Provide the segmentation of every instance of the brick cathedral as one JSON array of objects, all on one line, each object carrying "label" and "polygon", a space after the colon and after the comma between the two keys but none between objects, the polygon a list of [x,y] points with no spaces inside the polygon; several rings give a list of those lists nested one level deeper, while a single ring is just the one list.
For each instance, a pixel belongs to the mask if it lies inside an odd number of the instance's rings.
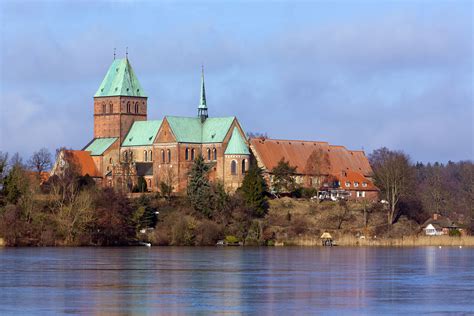
[{"label": "brick cathedral", "polygon": [[[184,192],[187,186],[188,174],[195,158],[200,154],[211,167],[209,177],[212,182],[220,181],[228,191],[232,192],[240,186],[251,159],[255,159],[257,163],[263,170],[270,185],[272,177],[271,170],[282,158],[297,167],[296,182],[301,185],[311,186],[322,181],[310,181],[315,178],[326,178],[337,179],[338,186],[350,192],[352,197],[359,198],[374,196],[377,191],[371,180],[372,171],[365,155],[362,151],[351,151],[342,146],[332,146],[325,142],[319,142],[288,140],[275,140],[263,138],[248,139],[237,118],[233,116],[223,117],[211,117],[208,112],[203,71],[201,77],[200,97],[196,115],[192,117],[166,116],[159,120],[149,120],[147,115],[148,99],[128,59],[114,59],[94,97],[94,128],[93,139],[81,150],[66,150],[61,153],[51,173],[56,173],[73,160],[79,167],[81,174],[90,176],[100,185],[129,191],[140,176],[146,180],[148,191],[159,191],[161,181],[172,186],[175,192]],[[310,174],[305,168],[305,162],[314,150],[324,151],[330,164],[326,167],[323,175]]]}]

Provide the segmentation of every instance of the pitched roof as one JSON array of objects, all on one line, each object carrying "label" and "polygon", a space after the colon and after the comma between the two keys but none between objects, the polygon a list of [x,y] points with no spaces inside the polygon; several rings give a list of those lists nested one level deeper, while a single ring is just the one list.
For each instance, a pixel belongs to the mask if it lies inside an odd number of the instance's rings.
[{"label": "pitched roof", "polygon": [[247,144],[235,126],[230,139],[229,142],[225,151],[225,154],[248,155],[250,154]]},{"label": "pitched roof", "polygon": [[312,152],[319,149],[328,154],[330,165],[328,172],[329,174],[340,175],[342,171],[355,171],[365,176],[369,176],[373,173],[367,158],[362,151],[351,151],[342,146],[336,146],[330,145],[326,142],[293,140],[283,140],[254,138],[250,140],[252,148],[256,153],[267,170],[273,169],[282,158],[290,162],[290,165],[297,167],[297,172],[304,174],[307,161]]},{"label": "pitched roof", "polygon": [[114,138],[96,138],[83,149],[85,151],[90,151],[92,156],[99,156],[103,154],[118,138],[116,137],[112,137]]},{"label": "pitched roof", "polygon": [[152,145],[158,131],[162,124],[162,120],[154,120],[152,121],[135,121],[126,136],[122,144],[123,147],[138,146],[143,146]]},{"label": "pitched roof", "polygon": [[78,166],[80,170],[80,174],[83,176],[88,175],[91,177],[101,177],[92,158],[89,151],[69,150],[64,151],[65,155],[64,157],[68,162],[72,162]]},{"label": "pitched roof", "polygon": [[[377,187],[373,183],[373,182],[368,179],[358,172],[351,171],[348,171],[335,177],[340,181],[340,187],[345,190],[350,190],[371,191],[378,191]],[[357,181],[358,186],[353,185]],[[348,182],[349,186],[346,186],[346,182]],[[367,184],[364,188],[363,183]]]},{"label": "pitched roof", "polygon": [[187,117],[167,116],[166,119],[178,142],[189,143],[215,143],[222,142],[227,134],[235,118],[235,117],[208,118],[202,123],[200,118],[196,117]]},{"label": "pitched roof", "polygon": [[145,93],[140,84],[127,58],[123,59],[118,59],[114,60],[109,69],[94,97],[117,96],[127,96],[146,97]]}]

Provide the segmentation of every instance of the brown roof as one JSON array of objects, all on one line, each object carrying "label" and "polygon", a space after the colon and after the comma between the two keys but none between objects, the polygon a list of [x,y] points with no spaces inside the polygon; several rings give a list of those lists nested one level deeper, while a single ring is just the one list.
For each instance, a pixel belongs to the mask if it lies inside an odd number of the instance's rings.
[{"label": "brown roof", "polygon": [[[348,171],[338,176],[337,177],[340,182],[340,187],[345,190],[349,190],[370,191],[378,191],[378,189],[373,183],[373,182],[368,179],[361,174],[357,172],[352,171]],[[347,187],[345,182],[349,182],[349,186]],[[356,181],[358,184],[358,186],[353,185]],[[363,186],[363,183],[367,184],[365,185],[367,186]]]},{"label": "brown roof", "polygon": [[80,170],[79,173],[83,176],[88,175],[91,177],[101,177],[91,156],[89,151],[71,150],[65,150],[65,156],[66,160],[71,161],[78,166]]},{"label": "brown roof", "polygon": [[310,141],[282,140],[270,139],[254,138],[250,140],[252,148],[267,170],[273,169],[277,164],[283,158],[293,166],[297,167],[297,172],[303,174],[309,157],[314,150],[320,149],[327,153],[330,163],[329,174],[340,176],[343,171],[351,171],[359,173],[364,176],[370,176],[372,172],[369,162],[363,151],[352,151],[348,150],[343,146],[337,146],[331,145],[326,142]]}]

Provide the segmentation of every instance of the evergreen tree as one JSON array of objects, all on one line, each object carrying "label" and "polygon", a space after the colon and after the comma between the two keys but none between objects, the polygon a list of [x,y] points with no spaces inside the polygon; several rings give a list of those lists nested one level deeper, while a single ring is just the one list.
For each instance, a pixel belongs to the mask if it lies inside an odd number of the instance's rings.
[{"label": "evergreen tree", "polygon": [[194,209],[199,212],[209,217],[211,216],[210,202],[211,198],[211,188],[208,177],[208,173],[210,169],[210,166],[204,162],[204,158],[200,154],[194,161],[193,165],[189,173],[189,177],[187,190],[187,194],[191,204]]},{"label": "evergreen tree", "polygon": [[266,197],[267,187],[266,181],[263,177],[262,173],[262,169],[257,166],[255,162],[252,162],[249,169],[244,178],[240,190],[244,198],[246,204],[248,208],[250,208],[254,216],[259,217],[263,217],[267,213],[268,209],[268,202]]},{"label": "evergreen tree", "polygon": [[283,192],[287,192],[289,193],[296,189],[295,180],[293,176],[296,172],[296,167],[290,166],[289,161],[285,161],[282,157],[277,166],[273,168],[271,172],[273,176],[272,187],[273,191],[278,195]]}]

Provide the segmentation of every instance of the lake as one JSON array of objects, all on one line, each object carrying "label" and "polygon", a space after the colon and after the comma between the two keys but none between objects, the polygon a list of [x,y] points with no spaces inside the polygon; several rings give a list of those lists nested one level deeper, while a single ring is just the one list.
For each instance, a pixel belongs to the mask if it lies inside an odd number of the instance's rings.
[{"label": "lake", "polygon": [[293,314],[357,314],[474,313],[474,248],[342,248],[300,248],[296,247],[274,248],[233,248],[137,247],[128,248],[0,248],[0,314],[107,314],[188,314]]}]

